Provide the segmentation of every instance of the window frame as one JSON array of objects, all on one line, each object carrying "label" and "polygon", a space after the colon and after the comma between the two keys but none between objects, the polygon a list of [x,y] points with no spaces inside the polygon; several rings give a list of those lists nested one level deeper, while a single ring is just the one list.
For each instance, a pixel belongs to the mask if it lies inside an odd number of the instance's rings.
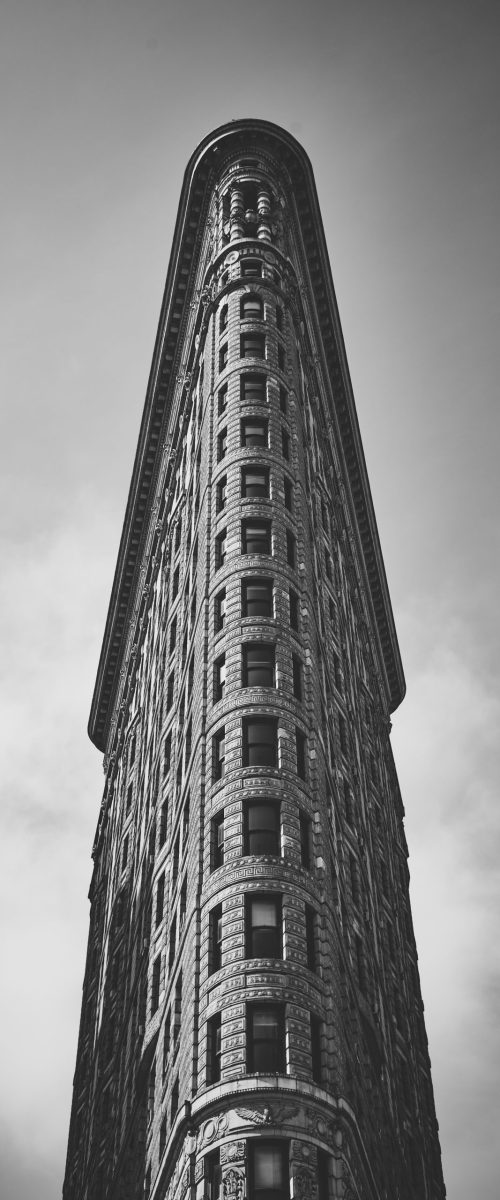
[{"label": "window frame", "polygon": [[[241,580],[241,613],[242,617],[247,617],[251,619],[255,619],[261,617],[271,619],[274,617],[274,580],[268,578],[248,577]],[[249,604],[248,591],[250,587],[261,589],[262,593],[266,592],[268,597],[269,602],[266,606],[266,611],[262,612],[249,612],[248,609]],[[259,600],[255,599],[249,603],[259,604]],[[265,607],[262,603],[260,607]]]},{"label": "window frame", "polygon": [[[281,804],[280,800],[261,799],[245,800],[243,810],[243,856],[260,856],[281,857]],[[274,827],[264,825],[251,828],[250,819],[250,812],[259,810],[274,815]],[[268,847],[259,849],[252,845],[252,838],[256,839],[260,837],[273,839],[273,850]]]},{"label": "window frame", "polygon": [[[245,895],[245,958],[250,959],[268,959],[283,960],[283,898],[281,893],[268,893],[252,892]],[[264,909],[274,910],[274,919],[271,923],[257,924],[253,916],[259,905]]]},{"label": "window frame", "polygon": [[[257,463],[251,464],[244,464],[241,468],[240,494],[242,499],[269,499],[270,495],[270,474],[269,467]],[[256,478],[260,476],[263,482],[259,485],[254,483],[249,485],[248,480],[252,475]],[[258,490],[260,485],[261,490]]]},{"label": "window frame", "polygon": [[[240,444],[241,448],[250,449],[269,449],[269,421],[267,417],[243,416],[240,421]],[[248,431],[253,427],[257,431],[260,426],[262,433],[255,432],[251,435]]]},{"label": "window frame", "polygon": [[[278,718],[251,716],[242,718],[242,732],[243,766],[255,769],[262,767],[272,769],[278,769],[278,744],[279,740],[278,727]],[[250,729],[260,729],[264,730],[267,726],[273,736],[259,741],[254,737],[250,743],[249,736]],[[259,761],[251,761],[253,747],[253,754],[258,746],[270,747],[266,762],[266,755]]]},{"label": "window frame", "polygon": [[[272,557],[272,521],[267,519],[253,518],[249,518],[244,518],[241,523],[241,553],[252,557],[259,556]],[[257,534],[259,537],[259,542],[256,548],[248,549],[249,534],[253,529],[253,540],[257,541]]]},{"label": "window frame", "polygon": [[[276,688],[276,648],[274,642],[244,642],[242,646],[241,663],[241,686],[245,688]],[[252,679],[252,673],[261,672],[266,681],[257,681]],[[250,661],[253,654],[254,662]]]},{"label": "window frame", "polygon": [[[246,1025],[247,1073],[269,1075],[286,1074],[285,1021],[285,1005],[280,1003],[261,1001],[246,1004]],[[255,1038],[255,1016],[260,1013],[274,1016],[275,1020],[276,1036],[273,1042],[271,1038]],[[267,1050],[266,1061],[267,1070],[261,1070],[255,1063],[259,1056],[255,1048],[262,1045]],[[269,1062],[270,1057],[269,1048],[272,1043],[275,1048],[275,1065],[271,1066]]]}]

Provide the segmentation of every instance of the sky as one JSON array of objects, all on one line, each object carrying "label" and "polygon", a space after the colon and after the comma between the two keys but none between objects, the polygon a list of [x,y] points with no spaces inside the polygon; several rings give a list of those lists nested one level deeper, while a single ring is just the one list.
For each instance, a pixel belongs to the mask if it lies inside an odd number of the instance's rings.
[{"label": "sky", "polygon": [[3,976],[0,998],[0,1196],[12,1200],[53,1200],[62,1187],[87,935],[91,848],[103,785],[101,756],[88,740],[86,729],[184,169],[194,147],[211,129],[235,117],[258,117],[283,125],[303,143],[314,168],[407,683],[407,697],[393,718],[393,744],[406,810],[413,911],[449,1200],[498,1200],[500,1095],[499,820],[498,472],[499,442],[499,154],[500,8],[482,0],[358,0],[325,2],[209,0],[3,0],[0,35],[0,160],[2,164],[1,385],[2,688],[0,718],[3,755],[0,854],[0,912]]}]

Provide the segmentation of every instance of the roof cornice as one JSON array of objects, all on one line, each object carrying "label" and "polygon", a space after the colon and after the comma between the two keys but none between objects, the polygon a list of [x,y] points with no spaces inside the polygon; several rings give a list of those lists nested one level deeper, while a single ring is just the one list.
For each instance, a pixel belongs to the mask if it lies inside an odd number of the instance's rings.
[{"label": "roof cornice", "polygon": [[312,288],[324,356],[332,390],[334,407],[369,593],[377,628],[389,706],[393,711],[404,697],[405,683],[371,495],[326,244],[312,168],[305,151],[291,134],[274,124],[259,120],[243,119],[230,122],[209,134],[199,145],[186,166],[143,413],[89,721],[89,735],[99,749],[104,751],[118,687],[129,619],[132,612],[139,579],[141,559],[148,531],[176,379],[179,335],[190,299],[200,223],[222,152],[245,153],[249,142],[257,143],[281,162],[291,179]]}]

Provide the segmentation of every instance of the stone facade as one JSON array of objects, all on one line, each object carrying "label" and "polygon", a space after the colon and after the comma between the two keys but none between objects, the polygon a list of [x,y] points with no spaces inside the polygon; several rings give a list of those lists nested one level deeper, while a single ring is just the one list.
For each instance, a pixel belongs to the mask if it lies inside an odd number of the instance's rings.
[{"label": "stone facade", "polygon": [[219,129],[198,148],[186,173],[89,728],[104,757],[106,781],[93,852],[90,928],[64,1193],[65,1200],[326,1200],[330,1198],[442,1200],[444,1189],[409,898],[403,811],[390,745],[390,713],[404,696],[404,683],[311,168],[295,139],[268,123],[242,121]]}]

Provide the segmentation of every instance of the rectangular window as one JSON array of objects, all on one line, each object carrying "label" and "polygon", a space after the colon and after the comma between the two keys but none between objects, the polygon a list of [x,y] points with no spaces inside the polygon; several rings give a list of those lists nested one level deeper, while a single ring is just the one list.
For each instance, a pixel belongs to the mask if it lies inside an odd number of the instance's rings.
[{"label": "rectangular window", "polygon": [[251,801],[246,804],[244,810],[244,853],[250,855],[263,855],[280,856],[280,807],[279,802],[269,801]]},{"label": "rectangular window", "polygon": [[228,362],[228,344],[226,343],[220,347],[219,354],[219,372],[223,371],[226,367]]},{"label": "rectangular window", "polygon": [[254,417],[247,417],[242,419],[240,428],[241,432],[241,446],[249,448],[268,448],[268,423],[267,419]]},{"label": "rectangular window", "polygon": [[240,335],[240,358],[250,357],[265,358],[265,335],[253,332],[251,332]]},{"label": "rectangular window", "polygon": [[127,813],[131,810],[133,795],[133,783],[130,783],[127,790],[126,799],[126,811]]},{"label": "rectangular window", "polygon": [[262,1004],[247,1005],[247,1071],[253,1073],[260,1072],[266,1074],[285,1073],[285,1044],[284,1007],[279,1004]]},{"label": "rectangular window", "polygon": [[321,1084],[322,1080],[322,1065],[321,1042],[321,1019],[311,1012],[310,1017],[311,1047],[311,1055],[312,1075],[313,1081],[317,1084]]},{"label": "rectangular window", "polygon": [[218,434],[217,441],[217,461],[219,462],[226,456],[227,450],[227,426]]},{"label": "rectangular window", "polygon": [[177,629],[177,621],[175,616],[170,626],[169,650],[169,654],[172,654],[175,648],[176,643]]},{"label": "rectangular window", "polygon": [[301,865],[306,869],[310,869],[311,863],[312,826],[310,817],[304,811],[300,811],[299,815],[300,837]]},{"label": "rectangular window", "polygon": [[285,460],[289,462],[290,456],[290,438],[288,432],[282,427],[281,437],[282,443],[282,455]]},{"label": "rectangular window", "polygon": [[250,767],[264,766],[274,768],[278,766],[278,738],[277,734],[278,726],[277,719],[265,718],[243,718],[243,765]]},{"label": "rectangular window", "polygon": [[218,1149],[205,1156],[204,1165],[204,1181],[205,1185],[204,1200],[222,1200],[222,1174],[220,1162],[220,1151]]},{"label": "rectangular window", "polygon": [[181,927],[185,919],[187,903],[187,877],[185,876],[182,883],[180,895],[179,910],[179,928]]},{"label": "rectangular window", "polygon": [[254,278],[261,277],[262,273],[262,265],[259,260],[249,259],[244,259],[241,263],[241,276],[245,278]]},{"label": "rectangular window", "polygon": [[242,687],[275,687],[275,646],[268,643],[245,643],[242,648]]},{"label": "rectangular window", "polygon": [[163,872],[157,881],[156,892],[155,919],[155,927],[157,928],[160,924],[163,918],[165,883],[165,874]]},{"label": "rectangular window", "polygon": [[151,1015],[153,1015],[157,1010],[159,1006],[160,986],[161,978],[161,954],[156,957],[153,963],[152,974],[151,999]]},{"label": "rectangular window", "polygon": [[280,387],[279,392],[280,412],[281,410],[282,415],[286,416],[288,407],[287,398],[287,392],[284,387]]},{"label": "rectangular window", "polygon": [[317,1153],[318,1196],[317,1200],[330,1200],[330,1172],[329,1168],[330,1160],[330,1155],[324,1151],[318,1148]]},{"label": "rectangular window", "polygon": [[213,777],[214,781],[220,780],[224,777],[225,769],[225,730],[223,727],[213,738]]},{"label": "rectangular window", "polygon": [[216,494],[216,509],[219,514],[225,508],[227,495],[227,476],[223,476],[217,483]]},{"label": "rectangular window", "polygon": [[224,810],[220,810],[211,820],[211,870],[214,870],[223,865],[224,859]]},{"label": "rectangular window", "polygon": [[256,465],[242,468],[241,475],[241,496],[245,498],[250,498],[269,497],[269,469]]},{"label": "rectangular window", "polygon": [[127,835],[124,839],[122,847],[122,855],[121,870],[124,871],[127,865],[128,857],[129,839]]},{"label": "rectangular window", "polygon": [[307,964],[309,970],[316,973],[317,967],[316,938],[316,926],[317,916],[315,911],[310,905],[305,904],[305,926],[306,942]]},{"label": "rectangular window", "polygon": [[223,699],[225,688],[226,675],[225,654],[223,654],[215,661],[214,668],[214,685],[213,698],[215,703]]},{"label": "rectangular window", "polygon": [[171,1011],[169,1007],[166,1015],[164,1029],[163,1051],[162,1068],[162,1083],[164,1083],[166,1078],[168,1067],[168,1062],[170,1054],[171,1040]]},{"label": "rectangular window", "polygon": [[222,962],[222,906],[220,903],[210,911],[209,918],[209,974],[213,974],[221,968]]},{"label": "rectangular window", "polygon": [[286,551],[287,565],[292,568],[295,568],[296,564],[296,541],[295,537],[291,531],[287,528],[286,535]]},{"label": "rectangular window", "polygon": [[301,701],[303,697],[302,678],[302,664],[300,659],[297,655],[292,655],[293,683],[293,692],[294,696],[297,700]]},{"label": "rectangular window", "polygon": [[242,521],[242,553],[252,555],[271,555],[271,522],[267,521],[258,521],[249,519]]},{"label": "rectangular window", "polygon": [[221,416],[225,413],[227,408],[228,394],[228,389],[227,384],[219,389],[218,394],[218,415]]},{"label": "rectangular window", "polygon": [[260,1138],[248,1142],[249,1161],[250,1193],[252,1200],[289,1200],[290,1193],[289,1186],[288,1143],[280,1141],[265,1141]]},{"label": "rectangular window", "polygon": [[285,354],[284,347],[279,343],[277,351],[277,356],[278,368],[281,372],[285,370]]},{"label": "rectangular window", "polygon": [[219,332],[223,332],[227,328],[228,322],[228,306],[226,303],[222,308],[220,313],[219,324]]},{"label": "rectangular window", "polygon": [[262,374],[245,374],[240,375],[240,399],[242,404],[266,403],[266,377]]},{"label": "rectangular window", "polygon": [[281,896],[263,896],[258,894],[246,896],[246,958],[283,958],[282,937],[282,907]]},{"label": "rectangular window", "polygon": [[284,499],[285,507],[288,511],[293,512],[293,487],[291,479],[287,476],[284,476]]},{"label": "rectangular window", "polygon": [[283,310],[280,306],[276,306],[276,326],[278,331],[281,332],[283,328]]},{"label": "rectangular window", "polygon": [[272,580],[262,579],[244,579],[242,582],[242,616],[247,617],[256,617],[263,616],[272,618],[273,614],[273,585]]},{"label": "rectangular window", "polygon": [[167,690],[166,706],[167,712],[172,707],[174,695],[174,689],[175,679],[174,672],[171,672],[168,679]]},{"label": "rectangular window", "polygon": [[207,1084],[210,1085],[219,1082],[221,1075],[221,1014],[219,1013],[209,1019],[207,1023]]},{"label": "rectangular window", "polygon": [[215,598],[214,609],[214,631],[217,633],[223,630],[225,622],[226,610],[226,592],[224,588]]},{"label": "rectangular window", "polygon": [[173,576],[172,595],[172,600],[177,596],[179,588],[179,567],[177,567],[174,572]]},{"label": "rectangular window", "polygon": [[256,294],[247,293],[240,299],[240,319],[260,319],[263,315],[263,305],[261,297]]},{"label": "rectangular window", "polygon": [[173,1122],[178,1110],[179,1104],[179,1077],[177,1076],[174,1083],[172,1088],[171,1099],[171,1122]]},{"label": "rectangular window", "polygon": [[224,565],[226,557],[227,547],[227,530],[223,530],[215,539],[215,568],[219,569]]},{"label": "rectangular window", "polygon": [[296,759],[297,775],[302,779],[306,779],[306,736],[300,729],[296,728]]},{"label": "rectangular window", "polygon": [[299,628],[299,597],[293,589],[289,589],[289,603],[290,625],[291,629],[298,632]]}]

